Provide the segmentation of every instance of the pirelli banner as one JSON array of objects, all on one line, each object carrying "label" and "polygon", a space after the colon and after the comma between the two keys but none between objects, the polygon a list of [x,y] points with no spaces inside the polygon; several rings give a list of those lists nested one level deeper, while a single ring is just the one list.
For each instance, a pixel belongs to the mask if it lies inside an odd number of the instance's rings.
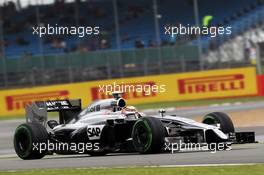
[{"label": "pirelli banner", "polygon": [[19,115],[24,115],[24,106],[35,101],[36,101],[72,98],[71,99],[81,98],[83,106],[84,107],[94,100],[107,98],[110,96],[108,92],[115,90],[125,91],[124,97],[127,101],[128,104],[133,104],[148,103],[168,101],[179,101],[203,99],[214,98],[222,98],[257,95],[257,88],[255,68],[250,67],[246,68],[224,69],[199,72],[194,72],[174,74],[166,74],[154,76],[150,76],[127,78],[115,79],[100,81],[96,81],[80,83],[67,84],[51,86],[39,87],[20,89],[6,90],[0,91],[0,116]]}]

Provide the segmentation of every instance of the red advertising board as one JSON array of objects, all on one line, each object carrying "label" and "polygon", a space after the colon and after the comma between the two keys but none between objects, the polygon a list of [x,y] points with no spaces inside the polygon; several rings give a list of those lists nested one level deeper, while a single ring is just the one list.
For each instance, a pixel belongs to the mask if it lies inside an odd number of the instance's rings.
[{"label": "red advertising board", "polygon": [[259,75],[257,76],[257,80],[258,94],[260,96],[264,96],[264,75]]}]

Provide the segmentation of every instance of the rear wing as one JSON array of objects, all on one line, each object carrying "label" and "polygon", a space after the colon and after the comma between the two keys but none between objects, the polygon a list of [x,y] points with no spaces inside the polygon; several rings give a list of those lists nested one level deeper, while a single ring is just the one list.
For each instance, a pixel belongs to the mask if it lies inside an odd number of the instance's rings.
[{"label": "rear wing", "polygon": [[81,111],[81,101],[80,99],[76,99],[72,100],[64,99],[66,100],[60,100],[42,101],[38,101],[31,103],[33,104],[26,105],[25,109],[26,111],[26,120],[28,123],[32,122],[36,122],[40,123],[45,126],[47,121],[48,113],[49,112],[59,112],[59,122],[61,123],[65,123],[69,118],[68,114],[67,116],[67,111],[70,111],[72,115],[75,115]]}]

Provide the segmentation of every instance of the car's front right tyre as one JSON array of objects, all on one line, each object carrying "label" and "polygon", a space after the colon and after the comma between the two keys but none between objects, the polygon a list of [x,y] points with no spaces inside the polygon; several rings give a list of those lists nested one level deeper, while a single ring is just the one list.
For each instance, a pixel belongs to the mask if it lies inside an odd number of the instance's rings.
[{"label": "car's front right tyre", "polygon": [[218,126],[221,131],[229,137],[228,140],[223,140],[217,137],[216,136],[212,131],[207,132],[206,136],[206,140],[208,144],[210,144],[212,149],[218,149],[221,144],[223,145],[224,143],[223,149],[228,149],[230,146],[230,135],[234,134],[235,132],[234,124],[233,123],[230,117],[226,114],[222,112],[214,112],[206,115],[203,120],[202,123],[208,124],[209,125]]},{"label": "car's front right tyre", "polygon": [[47,131],[45,127],[38,123],[25,123],[18,126],[15,131],[14,138],[13,143],[14,141],[14,146],[16,154],[22,159],[26,160],[29,159],[40,159],[45,156],[47,151],[44,149],[45,150],[40,150],[40,144],[46,144],[48,139],[48,135]]},{"label": "car's front right tyre", "polygon": [[232,133],[236,132],[235,131],[234,125],[230,117],[226,114],[222,112],[212,112],[214,113],[210,113],[205,116],[202,122],[203,123],[210,125],[215,125],[215,126],[219,125],[221,131],[226,134]]}]

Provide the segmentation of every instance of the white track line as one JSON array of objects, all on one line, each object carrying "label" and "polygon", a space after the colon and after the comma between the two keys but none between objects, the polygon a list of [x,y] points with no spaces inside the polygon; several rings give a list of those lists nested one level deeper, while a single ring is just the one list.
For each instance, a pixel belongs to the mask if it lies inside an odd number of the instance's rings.
[{"label": "white track line", "polygon": [[166,168],[173,167],[207,167],[222,166],[234,166],[249,165],[257,165],[258,163],[235,163],[231,164],[193,164],[177,165],[165,165],[149,166],[143,166],[146,167],[162,167]]},{"label": "white track line", "polygon": [[141,168],[139,167],[148,168],[165,168],[182,167],[208,167],[225,166],[236,166],[249,165],[247,166],[257,165],[261,163],[241,163],[237,164],[233,163],[235,164],[194,164],[178,165],[157,165],[141,166],[121,166],[105,167],[93,167],[85,168],[87,167],[75,168],[76,169],[117,169],[134,168]]}]

